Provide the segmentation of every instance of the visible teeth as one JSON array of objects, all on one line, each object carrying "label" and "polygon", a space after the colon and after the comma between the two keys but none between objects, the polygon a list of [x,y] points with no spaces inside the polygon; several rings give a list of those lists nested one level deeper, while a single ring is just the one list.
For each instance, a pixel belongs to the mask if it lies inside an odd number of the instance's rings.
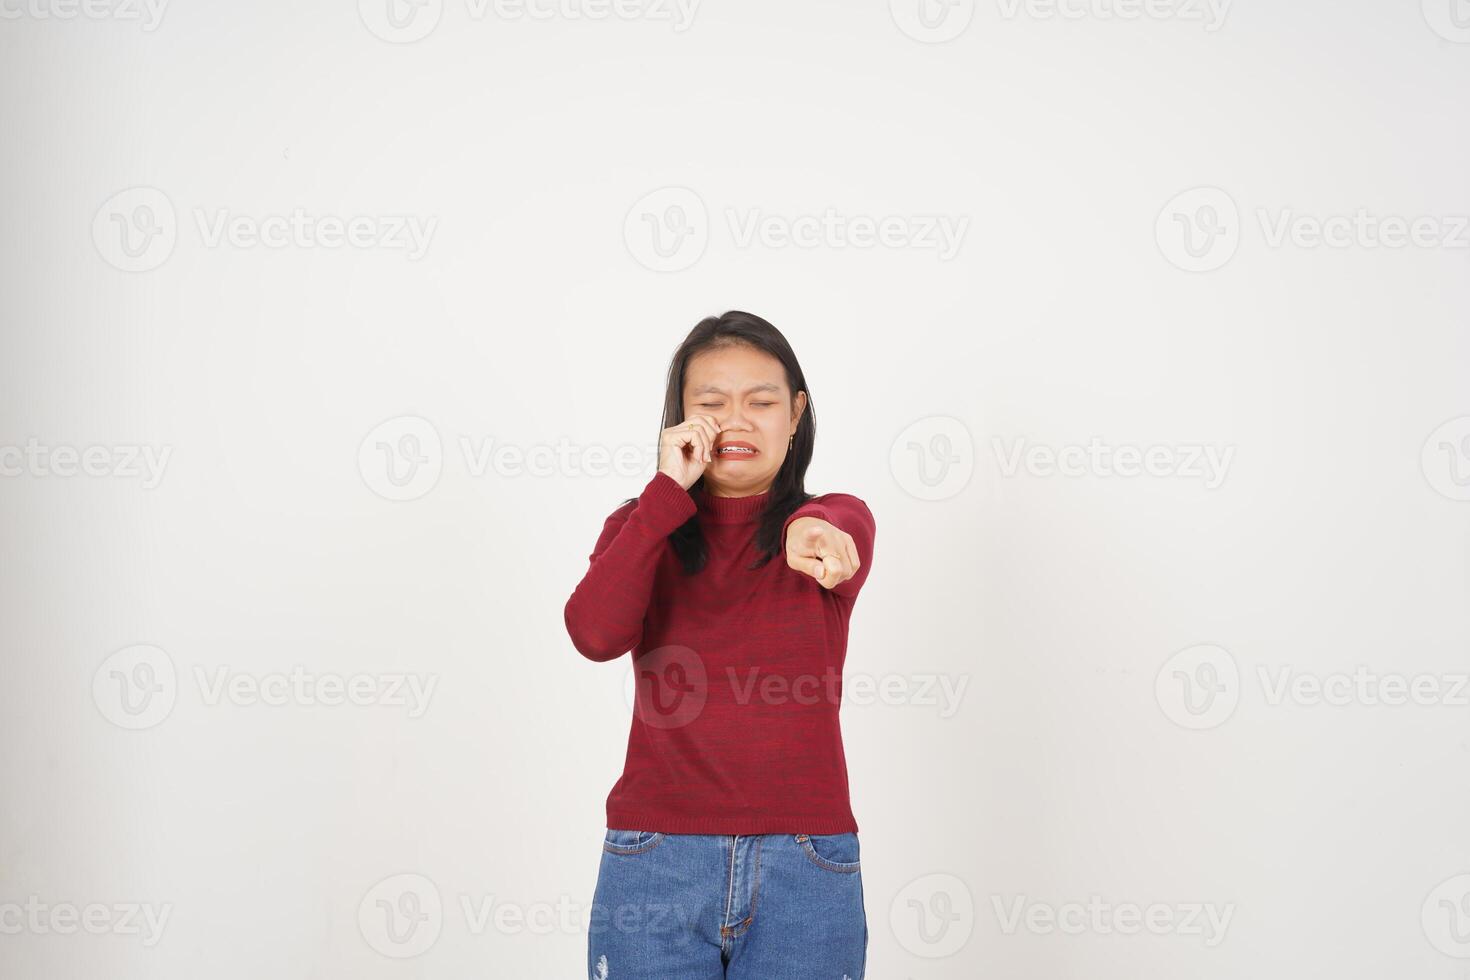
[{"label": "visible teeth", "polygon": [[728,447],[721,447],[720,452],[723,453],[739,453],[750,454],[754,451],[744,447],[726,446]]}]

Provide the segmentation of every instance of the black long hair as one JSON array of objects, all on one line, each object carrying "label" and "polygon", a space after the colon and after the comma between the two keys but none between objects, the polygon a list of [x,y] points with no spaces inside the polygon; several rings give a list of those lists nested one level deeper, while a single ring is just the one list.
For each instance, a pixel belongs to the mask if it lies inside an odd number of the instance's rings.
[{"label": "black long hair", "polygon": [[[749,567],[760,568],[781,551],[781,529],[791,513],[812,496],[804,490],[804,478],[813,454],[816,422],[812,398],[796,356],[785,337],[769,322],[754,314],[733,309],[717,317],[704,317],[690,332],[674,353],[670,363],[660,432],[684,422],[683,391],[687,366],[696,354],[744,344],[769,354],[782,364],[794,408],[797,393],[807,392],[807,400],[788,453],[769,490],[769,500],[761,512],[755,537],[758,558]],[[708,556],[707,546],[696,514],[668,536],[686,574],[695,574],[705,566]],[[701,476],[690,489],[703,491],[705,477]],[[624,504],[636,501],[636,497],[625,500]]]}]

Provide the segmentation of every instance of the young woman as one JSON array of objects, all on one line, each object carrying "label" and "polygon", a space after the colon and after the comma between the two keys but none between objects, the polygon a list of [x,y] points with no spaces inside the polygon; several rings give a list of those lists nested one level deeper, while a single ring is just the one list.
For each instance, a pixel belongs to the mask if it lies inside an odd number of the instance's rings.
[{"label": "young woman", "polygon": [[841,492],[812,497],[803,488],[815,440],[815,414],[801,368],[784,336],[760,316],[733,311],[700,321],[675,353],[669,370],[657,471],[638,497],[626,501],[607,518],[585,574],[565,606],[565,623],[575,648],[589,660],[610,661],[632,649],[636,696],[624,770],[606,801],[607,827],[589,927],[588,966],[592,980],[863,980],[868,934],[859,864],[858,826],[851,811],[838,712],[850,614],[872,563],[875,521],[862,499]]}]

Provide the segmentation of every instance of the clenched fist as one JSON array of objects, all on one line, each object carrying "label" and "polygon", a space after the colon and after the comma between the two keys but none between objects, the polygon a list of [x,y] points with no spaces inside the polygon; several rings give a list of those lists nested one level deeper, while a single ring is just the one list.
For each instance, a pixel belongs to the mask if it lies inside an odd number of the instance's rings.
[{"label": "clenched fist", "polygon": [[853,577],[861,566],[857,548],[852,536],[825,520],[814,517],[801,517],[788,524],[785,543],[786,559],[789,567],[816,580],[825,588],[829,590]]}]

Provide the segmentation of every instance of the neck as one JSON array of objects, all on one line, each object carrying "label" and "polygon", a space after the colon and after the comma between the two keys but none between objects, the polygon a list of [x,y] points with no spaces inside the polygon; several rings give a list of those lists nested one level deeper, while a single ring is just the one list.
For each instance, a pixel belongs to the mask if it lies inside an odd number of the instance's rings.
[{"label": "neck", "polygon": [[770,488],[742,495],[731,495],[718,489],[701,485],[693,495],[702,518],[710,523],[723,524],[753,522],[758,519],[770,496]]}]

